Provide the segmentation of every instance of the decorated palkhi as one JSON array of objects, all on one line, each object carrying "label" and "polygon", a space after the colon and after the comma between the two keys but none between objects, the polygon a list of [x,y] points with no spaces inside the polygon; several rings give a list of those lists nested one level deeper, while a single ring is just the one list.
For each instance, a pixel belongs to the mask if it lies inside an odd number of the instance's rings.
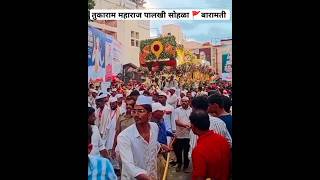
[{"label": "decorated palkhi", "polygon": [[206,65],[198,64],[199,65],[186,63],[178,66],[174,69],[169,69],[165,66],[162,71],[156,71],[158,72],[151,71],[146,67],[140,67],[135,70],[136,72],[140,73],[144,76],[146,77],[150,75],[154,75],[154,77],[158,77],[163,76],[169,79],[172,76],[176,77],[175,78],[179,83],[179,85],[185,89],[190,89],[195,88],[201,86],[205,86],[205,84],[209,84],[220,77],[216,76],[211,66]]},{"label": "decorated palkhi", "polygon": [[177,44],[174,36],[164,36],[166,37],[161,37],[152,39],[142,40],[140,43],[140,49],[139,58],[140,66],[145,67],[146,67],[151,71],[161,71],[165,66],[169,69],[174,69],[176,66],[177,49]]},{"label": "decorated palkhi", "polygon": [[211,66],[199,64],[194,64],[184,63],[186,64],[179,65],[176,70],[176,76],[181,86],[185,88],[186,89],[194,88],[195,87],[195,83],[199,86],[201,86],[201,84],[208,84],[216,79],[217,79],[217,77],[214,72],[214,71]]},{"label": "decorated palkhi", "polygon": [[146,77],[151,74],[159,77],[163,76],[168,78],[173,75],[181,86],[188,87],[193,87],[195,83],[198,85],[203,84],[207,84],[211,82],[217,78],[212,67],[207,65],[202,64],[200,59],[199,59],[189,50],[184,49],[184,46],[176,43],[174,36],[166,36],[153,39],[142,40],[140,44],[140,51],[139,58],[141,67],[137,68],[135,71]]}]

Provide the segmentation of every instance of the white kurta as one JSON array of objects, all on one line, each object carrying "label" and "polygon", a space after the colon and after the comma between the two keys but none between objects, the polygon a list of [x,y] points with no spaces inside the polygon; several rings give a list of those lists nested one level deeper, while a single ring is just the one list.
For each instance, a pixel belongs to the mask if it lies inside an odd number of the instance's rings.
[{"label": "white kurta", "polygon": [[90,155],[93,155],[100,156],[100,151],[106,148],[105,147],[105,146],[101,138],[98,127],[95,125],[91,125],[92,129],[92,131],[91,144],[93,145],[92,152],[91,150]]},{"label": "white kurta", "polygon": [[176,108],[177,100],[178,100],[178,96],[174,93],[174,94],[168,97],[167,102],[169,104],[175,108]]},{"label": "white kurta", "polygon": [[202,92],[198,92],[196,96],[208,95],[208,93],[204,91],[200,91]]},{"label": "white kurta", "polygon": [[177,106],[181,106],[181,97],[178,97],[177,100]]},{"label": "white kurta", "polygon": [[[111,110],[110,108],[106,107],[105,107],[101,115],[101,117],[99,120],[99,130],[101,135],[102,133],[102,141],[104,142],[105,146],[106,149],[108,150],[112,149],[116,132],[116,123],[119,116],[119,111],[117,110]],[[97,115],[99,115],[99,111],[98,110]]]},{"label": "white kurta", "polygon": [[117,142],[117,148],[119,151],[122,162],[122,167],[121,180],[135,180],[135,177],[141,174],[146,174],[152,178],[152,180],[157,180],[157,155],[160,149],[160,145],[158,141],[157,141],[159,129],[157,124],[149,121],[150,127],[150,138],[149,143],[145,141],[139,133],[135,123],[124,130],[118,135]]},{"label": "white kurta", "polygon": [[96,120],[95,124],[98,126],[100,134],[102,134],[103,131],[102,130],[105,122],[104,117],[105,119],[107,112],[108,114],[108,108],[109,108],[106,104],[104,108],[103,108],[102,113],[100,108],[99,108],[95,111],[96,115]]},{"label": "white kurta", "polygon": [[167,130],[171,132],[176,130],[176,124],[174,118],[174,107],[167,103],[166,104],[166,111],[170,111],[173,113],[169,114],[165,114],[163,118],[164,118],[164,122]]},{"label": "white kurta", "polygon": [[[167,103],[166,104],[166,111],[170,111],[173,113],[169,114],[166,114],[163,116],[166,129],[166,130],[171,132],[176,131],[176,125],[174,117],[174,107]],[[171,143],[172,137],[167,136],[167,141],[168,145]]]},{"label": "white kurta", "polygon": [[114,111],[110,111],[110,115],[109,115],[110,120],[108,124],[106,126],[105,134],[103,134],[103,139],[107,140],[106,141],[105,146],[107,150],[109,150],[113,148],[114,140],[116,132],[116,125],[117,119],[118,117],[116,113],[117,113],[116,110],[112,110]]},{"label": "white kurta", "polygon": [[123,114],[127,113],[126,112],[126,106],[125,102],[122,102],[121,106],[119,107],[120,109],[120,115]]},{"label": "white kurta", "polygon": [[91,96],[88,97],[88,102],[90,105],[90,107],[96,108],[95,100],[96,99]]}]

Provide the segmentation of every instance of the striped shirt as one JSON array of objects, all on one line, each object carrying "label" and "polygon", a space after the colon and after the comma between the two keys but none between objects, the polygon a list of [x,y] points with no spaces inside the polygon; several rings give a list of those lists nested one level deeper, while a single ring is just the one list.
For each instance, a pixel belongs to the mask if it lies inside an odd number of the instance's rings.
[{"label": "striped shirt", "polygon": [[88,174],[88,180],[98,180],[96,179],[105,180],[117,180],[117,177],[115,173],[112,165],[108,159],[101,157],[97,156],[93,156],[89,155]]},{"label": "striped shirt", "polygon": [[226,138],[226,139],[229,144],[231,148],[232,146],[232,139],[230,134],[226,126],[225,122],[220,119],[221,118],[214,117],[210,115],[209,114],[210,125],[209,130],[212,130],[218,134]]},{"label": "striped shirt", "polygon": [[[216,133],[222,136],[226,139],[230,146],[231,149],[232,147],[232,139],[230,134],[227,129],[226,125],[220,118],[214,117],[210,115],[209,114],[209,119],[210,123],[209,130],[212,130]],[[198,137],[199,136],[195,135],[191,130],[190,133],[190,147],[188,155],[189,158],[191,158],[191,155],[192,151],[195,147],[197,143]]]}]

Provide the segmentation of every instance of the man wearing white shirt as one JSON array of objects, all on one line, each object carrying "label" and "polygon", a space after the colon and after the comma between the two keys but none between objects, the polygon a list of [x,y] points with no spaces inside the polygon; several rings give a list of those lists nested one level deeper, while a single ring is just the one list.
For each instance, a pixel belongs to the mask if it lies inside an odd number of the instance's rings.
[{"label": "man wearing white shirt", "polygon": [[88,102],[90,105],[90,107],[96,108],[95,99],[98,93],[99,92],[94,89],[90,89],[89,91]]},{"label": "man wearing white shirt", "polygon": [[91,137],[91,144],[93,145],[92,150],[90,153],[90,155],[99,156],[101,155],[102,157],[109,158],[108,153],[102,140],[100,135],[98,127],[95,124],[96,117],[95,114],[95,109],[91,107],[88,107],[88,124],[91,125],[92,131],[93,133]]},{"label": "man wearing white shirt", "polygon": [[170,93],[168,97],[167,102],[169,104],[175,108],[176,108],[177,102],[177,98],[178,98],[175,92],[176,92],[176,89],[173,87],[172,86],[169,90],[169,94]]},{"label": "man wearing white shirt", "polygon": [[88,124],[88,169],[88,179],[90,180],[94,179],[117,180],[117,177],[113,169],[112,165],[108,159],[102,157],[96,156],[90,154],[92,150],[93,145],[92,142],[92,137],[93,133],[92,131],[92,127]]},{"label": "man wearing white shirt", "polygon": [[178,83],[176,79],[175,81],[173,74],[170,78],[169,83],[168,81],[168,86],[169,88],[173,87],[177,87],[178,85]]},{"label": "man wearing white shirt", "polygon": [[[186,95],[189,99],[190,100],[192,100],[193,96],[192,97],[192,92],[191,91],[187,91]],[[190,102],[191,102],[192,101],[190,101]]]},{"label": "man wearing white shirt", "polygon": [[109,102],[110,100],[110,104],[108,108],[106,105],[101,107],[104,109],[100,109],[98,110],[99,126],[99,130],[106,149],[107,149],[109,154],[111,154],[111,156],[110,160],[113,165],[115,169],[116,173],[118,173],[119,165],[119,164],[116,159],[115,154],[114,143],[116,132],[116,124],[120,115],[119,110],[117,107],[117,99],[114,97],[110,97]]},{"label": "man wearing white shirt", "polygon": [[[165,116],[164,114],[164,119],[165,125],[167,129],[167,131],[169,131],[173,133],[175,133],[176,129],[176,124],[173,115],[174,107],[167,103],[167,98],[166,94],[162,91],[160,91],[158,96],[158,100],[162,105],[166,107]],[[171,139],[172,138],[168,137],[168,143],[170,143]]]},{"label": "man wearing white shirt", "polygon": [[[177,98],[177,107],[180,107],[181,105],[181,99],[186,96],[187,92],[185,91],[181,91],[180,93],[180,97]],[[188,97],[189,101],[190,101],[190,100]]]},{"label": "man wearing white shirt", "polygon": [[197,96],[207,95],[208,97],[208,93],[205,91],[203,91],[202,87],[199,87],[198,89]]},{"label": "man wearing white shirt", "polygon": [[121,180],[158,180],[157,171],[157,155],[161,147],[160,143],[158,141],[158,134],[159,130],[158,125],[150,121],[152,109],[151,104],[152,103],[151,99],[144,96],[140,96],[142,97],[138,97],[136,104],[131,111],[135,121],[135,123],[124,130],[118,135],[117,142],[117,148],[119,151],[122,163],[122,167]]},{"label": "man wearing white shirt", "polygon": [[111,92],[111,97],[116,97],[117,91],[116,87],[115,89],[114,87]]},{"label": "man wearing white shirt", "polygon": [[192,97],[195,97],[197,93],[198,92],[192,91],[191,93]]},{"label": "man wearing white shirt", "polygon": [[[175,135],[176,129],[176,123],[174,119],[174,107],[167,103],[167,96],[165,92],[161,91],[160,90],[158,97],[158,101],[166,108],[164,118],[163,116],[165,125],[167,131],[171,132],[174,136]],[[171,137],[167,137],[167,141],[168,145],[172,142],[173,138]],[[174,153],[171,157],[171,163],[174,163],[175,160]]]},{"label": "man wearing white shirt", "polygon": [[113,146],[116,129],[116,123],[120,115],[120,112],[117,106],[117,100],[115,97],[111,97],[109,101],[110,101],[109,108],[107,108],[107,111],[105,115],[101,120],[101,126],[100,131],[102,135],[102,137],[106,142],[105,147],[106,145],[107,150],[111,150]]},{"label": "man wearing white shirt", "polygon": [[122,115],[126,113],[126,105],[124,101],[123,100],[123,94],[120,94],[120,93],[116,95],[117,100],[119,109],[120,111],[120,115]]},{"label": "man wearing white shirt", "polygon": [[189,146],[190,140],[190,130],[191,126],[190,122],[189,117],[191,113],[192,109],[189,105],[189,98],[187,97],[183,97],[182,100],[182,106],[176,109],[174,114],[175,114],[174,118],[177,126],[176,136],[176,140],[174,146],[173,146],[175,154],[177,159],[177,163],[178,165],[176,169],[177,172],[181,171],[182,163],[182,153],[183,155],[184,163],[183,170],[184,172],[188,172],[187,170],[189,166],[189,160],[188,156],[190,145]]},{"label": "man wearing white shirt", "polygon": [[96,116],[97,118],[95,123],[98,127],[100,132],[101,125],[101,121],[103,116],[105,116],[104,114],[108,113],[107,112],[108,107],[107,103],[109,99],[107,94],[102,94],[98,96],[97,96],[95,100],[96,104]]}]

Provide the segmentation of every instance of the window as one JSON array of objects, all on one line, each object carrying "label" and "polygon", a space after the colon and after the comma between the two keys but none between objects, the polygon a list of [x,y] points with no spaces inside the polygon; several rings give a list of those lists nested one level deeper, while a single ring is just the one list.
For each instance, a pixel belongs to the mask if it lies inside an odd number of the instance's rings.
[{"label": "window", "polygon": [[131,31],[131,46],[139,47],[140,46],[139,39],[139,32]]}]

